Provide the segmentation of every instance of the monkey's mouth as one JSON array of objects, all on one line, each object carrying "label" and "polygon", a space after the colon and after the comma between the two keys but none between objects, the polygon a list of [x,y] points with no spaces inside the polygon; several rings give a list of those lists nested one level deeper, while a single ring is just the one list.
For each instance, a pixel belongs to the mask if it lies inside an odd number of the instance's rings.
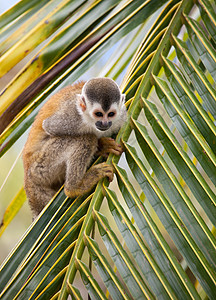
[{"label": "monkey's mouth", "polygon": [[111,127],[112,123],[113,122],[109,122],[103,123],[101,121],[97,121],[99,122],[95,122],[97,123],[95,124],[97,129],[101,131],[105,131],[109,129]]},{"label": "monkey's mouth", "polygon": [[105,131],[109,129],[111,127],[105,128],[101,128],[97,127],[97,129],[101,131]]}]

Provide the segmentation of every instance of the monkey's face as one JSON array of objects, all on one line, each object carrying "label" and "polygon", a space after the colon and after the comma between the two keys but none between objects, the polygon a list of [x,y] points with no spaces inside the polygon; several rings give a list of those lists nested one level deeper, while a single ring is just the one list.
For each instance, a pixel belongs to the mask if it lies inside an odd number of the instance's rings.
[{"label": "monkey's face", "polygon": [[122,101],[118,103],[119,102],[112,103],[108,109],[104,109],[104,108],[100,103],[96,103],[88,105],[89,109],[88,108],[89,116],[91,118],[92,124],[98,133],[99,136],[108,136],[112,134],[117,132],[124,122],[126,118],[126,111],[124,103],[124,99],[122,99]]},{"label": "monkey's face", "polygon": [[99,137],[106,136],[110,136],[114,133],[116,133],[126,120],[126,109],[124,103],[124,99],[122,96],[122,101],[119,103],[114,103],[106,110],[102,107],[100,103],[96,102],[93,104],[86,99],[81,95],[80,95],[77,107],[80,114],[81,115],[85,125],[85,130],[95,133]]},{"label": "monkey's face", "polygon": [[93,109],[92,113],[92,117],[95,121],[95,127],[100,131],[104,131],[108,130],[111,126],[117,115],[117,111],[116,107],[111,107],[108,111],[104,111],[99,104],[98,108]]}]

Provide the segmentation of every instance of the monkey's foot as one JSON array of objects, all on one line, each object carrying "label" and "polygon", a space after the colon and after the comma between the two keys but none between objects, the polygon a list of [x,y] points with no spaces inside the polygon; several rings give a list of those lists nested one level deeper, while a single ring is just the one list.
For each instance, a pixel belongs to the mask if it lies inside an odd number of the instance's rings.
[{"label": "monkey's foot", "polygon": [[108,177],[109,182],[113,181],[114,175],[113,171],[113,167],[110,165],[106,163],[103,163],[99,164],[93,167],[97,167],[99,170],[101,178]]},{"label": "monkey's foot", "polygon": [[113,169],[112,165],[110,165],[106,163],[100,163],[102,164],[95,165],[90,168],[85,174],[82,180],[79,184],[69,186],[69,187],[65,185],[64,191],[67,196],[73,198],[79,196],[88,192],[92,189],[94,185],[96,185],[99,181],[105,177],[108,177],[109,182],[110,182],[114,179]]},{"label": "monkey's foot", "polygon": [[112,153],[119,156],[120,155],[121,155],[124,150],[123,149],[121,145],[119,144],[113,139],[109,137],[103,137],[98,140],[98,150],[96,154],[100,156],[106,157],[110,154],[108,153]]}]

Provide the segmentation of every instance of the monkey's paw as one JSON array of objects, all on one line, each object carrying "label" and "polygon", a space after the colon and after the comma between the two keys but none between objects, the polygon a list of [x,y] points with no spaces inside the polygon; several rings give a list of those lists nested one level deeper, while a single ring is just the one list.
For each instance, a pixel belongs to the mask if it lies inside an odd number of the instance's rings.
[{"label": "monkey's paw", "polygon": [[100,169],[101,174],[102,172],[102,177],[108,177],[109,182],[113,181],[114,175],[113,171],[113,167],[110,165],[106,163],[102,163],[98,165],[97,165]]},{"label": "monkey's paw", "polygon": [[97,155],[100,155],[107,158],[110,152],[118,156],[121,155],[124,150],[123,149],[121,145],[119,144],[113,139],[109,137],[103,137],[98,140],[98,150]]}]

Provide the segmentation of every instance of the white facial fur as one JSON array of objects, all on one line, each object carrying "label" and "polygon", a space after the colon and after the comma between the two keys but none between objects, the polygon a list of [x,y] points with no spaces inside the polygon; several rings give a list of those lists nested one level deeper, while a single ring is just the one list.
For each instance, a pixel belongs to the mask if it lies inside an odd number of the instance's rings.
[{"label": "white facial fur", "polygon": [[[116,112],[114,116],[107,119],[112,122],[112,124],[110,128],[105,131],[102,131],[96,128],[95,123],[100,119],[95,116],[94,112],[96,111],[100,111],[104,113],[102,108],[100,104],[99,103],[95,103],[91,104],[86,98],[84,95],[77,95],[77,104],[76,102],[77,109],[82,118],[83,121],[82,130],[83,133],[93,133],[99,138],[105,136],[111,136],[112,134],[117,132],[124,123],[126,120],[127,115],[126,114],[126,108],[124,104],[125,100],[125,95],[122,95],[122,99],[121,99],[120,103],[113,103],[110,108],[108,112],[106,112],[106,116],[107,116],[109,112],[115,111]],[[87,109],[83,109],[82,106],[85,102],[86,108]]]}]

